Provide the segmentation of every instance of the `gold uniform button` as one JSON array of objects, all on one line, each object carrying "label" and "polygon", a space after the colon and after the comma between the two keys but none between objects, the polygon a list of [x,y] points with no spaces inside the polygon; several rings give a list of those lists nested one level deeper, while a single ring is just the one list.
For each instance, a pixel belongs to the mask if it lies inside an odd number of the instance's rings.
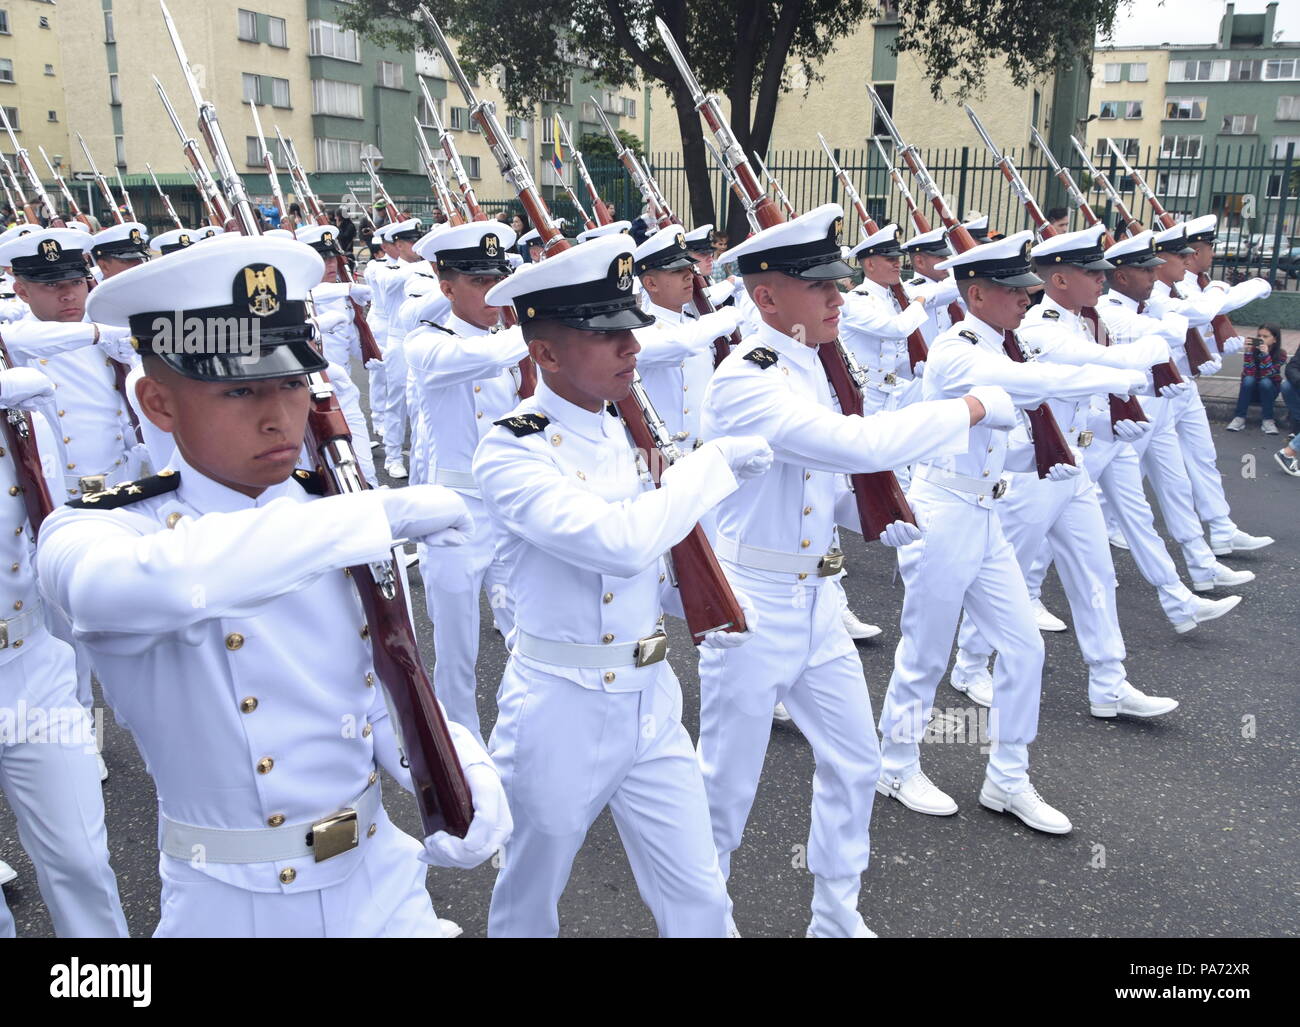
[{"label": "gold uniform button", "polygon": [[482,419],[483,415],[482,411],[477,411],[476,414],[476,419]]},{"label": "gold uniform button", "polygon": [[259,700],[255,697],[249,696],[241,700],[240,707],[241,712],[245,714],[249,714],[255,711],[259,705]]},{"label": "gold uniform button", "polygon": [[365,683],[367,687],[373,687],[374,683],[374,677],[372,672],[366,672],[365,677]]},{"label": "gold uniform button", "polygon": [[616,679],[616,675],[614,671],[610,671],[603,674],[603,679],[605,683],[612,683]]},{"label": "gold uniform button", "polygon": [[662,572],[659,576],[659,583],[662,583],[666,581],[666,574]]},{"label": "gold uniform button", "polygon": [[812,506],[808,506],[803,509],[803,514],[806,516],[811,514],[813,510]]},{"label": "gold uniform button", "polygon": [[13,607],[16,610],[21,610],[23,607],[23,600],[18,600],[14,602]]},{"label": "gold uniform button", "polygon": [[576,471],[576,476],[581,480],[585,481],[587,477],[583,470]]},{"label": "gold uniform button", "polygon": [[805,580],[808,575],[802,572],[798,574],[798,580]]},{"label": "gold uniform button", "polygon": [[282,884],[292,884],[296,879],[297,874],[295,868],[288,867],[280,871],[279,878]]},{"label": "gold uniform button", "polygon": [[14,534],[17,536],[21,535],[23,531],[23,527],[24,526],[20,525],[15,528]]},{"label": "gold uniform button", "polygon": [[373,823],[367,828],[367,837],[370,838],[374,836],[377,832],[377,825]]},{"label": "gold uniform button", "polygon": [[12,648],[18,648],[22,647],[24,640],[20,639],[12,644]]},{"label": "gold uniform button", "polygon": [[988,470],[984,470],[982,473],[983,478],[984,477],[988,477],[990,472]]},{"label": "gold uniform button", "polygon": [[[611,592],[606,592],[602,598],[602,602],[607,604],[612,602],[614,598],[614,594]],[[14,568],[17,569],[18,564],[14,564]]]},{"label": "gold uniform button", "polygon": [[282,814],[275,814],[267,819],[267,825],[274,828],[281,826],[285,823],[285,816]]},{"label": "gold uniform button", "polygon": [[69,443],[72,441],[70,436],[64,436],[63,440],[65,444]]},{"label": "gold uniform button", "polygon": [[550,440],[551,444],[555,446],[559,446],[562,441],[562,435],[558,433],[551,435]]},{"label": "gold uniform button", "polygon": [[368,781],[368,785],[374,785],[378,779],[378,775],[376,771],[372,771],[369,776]]},{"label": "gold uniform button", "polygon": [[60,410],[57,412],[59,417],[64,417],[66,412],[65,410]]},{"label": "gold uniform button", "polygon": [[804,476],[806,480],[810,480],[812,475],[811,476],[811,472],[806,472]]},{"label": "gold uniform button", "polygon": [[805,539],[800,542],[801,548],[808,548],[811,544],[810,539]]},{"label": "gold uniform button", "polygon": [[683,411],[683,414],[689,414],[690,412],[689,408],[685,408]]},{"label": "gold uniform button", "polygon": [[226,637],[225,642],[226,648],[231,651],[239,650],[243,645],[245,640],[241,633],[231,633]]},{"label": "gold uniform button", "polygon": [[20,563],[16,562],[11,565],[11,572],[17,573],[20,569]]},{"label": "gold uniform button", "polygon": [[608,644],[614,640],[615,636],[613,633],[605,633],[602,638],[603,643]]},{"label": "gold uniform button", "polygon": [[67,464],[67,470],[73,470],[77,467],[75,462],[71,462]]},{"label": "gold uniform button", "polygon": [[274,759],[270,757],[263,757],[257,762],[256,767],[259,774],[268,774],[274,767]]},{"label": "gold uniform button", "polygon": [[176,525],[183,516],[180,512],[172,512],[166,519],[166,525],[168,529],[174,529]]},{"label": "gold uniform button", "polygon": [[46,358],[40,358],[38,362],[42,365],[47,365],[48,363],[48,359]]},{"label": "gold uniform button", "polygon": [[994,452],[994,448],[992,447],[988,447],[988,453],[992,454]]},{"label": "gold uniform button", "polygon": [[360,630],[360,637],[364,640],[368,639],[370,634],[368,624],[363,624]]},{"label": "gold uniform button", "polygon": [[689,391],[689,386],[684,384],[683,387],[683,392],[685,392]]},{"label": "gold uniform button", "polygon": [[476,385],[473,390],[476,394],[477,393],[481,392],[481,387]]},{"label": "gold uniform button", "polygon": [[364,727],[362,731],[362,738],[369,738],[372,732],[372,727],[368,722]]},{"label": "gold uniform button", "polygon": [[22,490],[17,486],[10,486],[9,493],[11,496],[15,496],[19,495]]}]

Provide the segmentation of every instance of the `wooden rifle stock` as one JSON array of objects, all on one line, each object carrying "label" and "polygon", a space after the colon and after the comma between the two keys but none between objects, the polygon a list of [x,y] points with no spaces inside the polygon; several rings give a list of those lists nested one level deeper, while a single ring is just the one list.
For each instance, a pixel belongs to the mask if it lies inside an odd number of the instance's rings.
[{"label": "wooden rifle stock", "polygon": [[[1224,353],[1226,341],[1240,334],[1226,314],[1218,314],[1210,321],[1218,352]],[[1138,173],[1134,170],[1129,175],[1143,190],[1153,215],[1166,229],[1174,226],[1176,222],[1172,215],[1161,205],[1153,193],[1140,180]],[[1210,283],[1209,275],[1200,271],[1197,275],[1198,286],[1203,289]],[[1208,351],[1202,339],[1198,346],[1198,352],[1206,352],[1209,360]],[[1189,351],[1189,364],[1191,355]]]},{"label": "wooden rifle stock", "polygon": [[[24,505],[34,536],[38,535],[43,520],[53,512],[54,507],[42,469],[32,416],[27,412],[11,408],[4,411],[3,428],[8,450],[13,456],[17,484],[22,493]],[[7,370],[15,366],[2,338],[0,338],[0,370]]]},{"label": "wooden rifle stock", "polygon": [[[1059,464],[1076,465],[1070,446],[1060,429],[1051,408],[1045,403],[1026,412],[1034,447],[1037,472],[1040,479],[1047,478],[1051,467]],[[1004,351],[1014,362],[1023,363],[1025,358],[1013,331],[1004,331],[1003,340]]]},{"label": "wooden rifle stock", "polygon": [[[1116,422],[1126,420],[1145,423],[1148,419],[1136,397],[1109,394],[1109,408],[1112,430]],[[1089,324],[1095,341],[1101,346],[1110,346],[1110,340],[1104,324],[1095,307],[1082,307],[1080,313],[1081,317]],[[1165,365],[1157,365],[1152,370],[1153,374]]]}]

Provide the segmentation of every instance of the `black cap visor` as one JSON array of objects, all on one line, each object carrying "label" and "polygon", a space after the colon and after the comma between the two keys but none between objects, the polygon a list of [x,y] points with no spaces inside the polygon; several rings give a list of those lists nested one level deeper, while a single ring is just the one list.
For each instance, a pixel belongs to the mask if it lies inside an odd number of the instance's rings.
[{"label": "black cap visor", "polygon": [[161,352],[156,354],[171,368],[184,377],[201,381],[249,381],[298,376],[325,370],[328,361],[311,345],[313,331],[310,325],[262,332],[259,341],[246,352],[202,354]]}]

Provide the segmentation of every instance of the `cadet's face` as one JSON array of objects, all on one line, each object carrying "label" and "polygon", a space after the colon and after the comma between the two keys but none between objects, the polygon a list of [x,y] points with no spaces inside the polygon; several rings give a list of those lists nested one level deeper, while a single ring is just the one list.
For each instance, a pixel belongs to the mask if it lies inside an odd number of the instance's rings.
[{"label": "cadet's face", "polygon": [[698,262],[698,268],[702,275],[707,276],[711,274],[714,263],[713,253],[702,253],[694,252],[690,255]]},{"label": "cadet's face", "polygon": [[1161,253],[1164,264],[1155,269],[1156,278],[1166,284],[1175,284],[1182,280],[1185,269],[1185,262],[1183,256],[1173,253]]},{"label": "cadet's face", "polygon": [[947,259],[943,256],[918,252],[913,252],[910,257],[912,266],[918,274],[935,281],[942,280],[946,273],[934,270],[936,265]]},{"label": "cadet's face", "polygon": [[1186,259],[1186,268],[1197,274],[1206,273],[1210,270],[1213,260],[1213,246],[1209,243],[1201,241],[1191,244],[1194,250],[1194,254]]},{"label": "cadet's face", "polygon": [[996,329],[1005,331],[1017,329],[1029,305],[1029,292],[1027,288],[1009,287],[984,279],[973,286],[970,295],[970,306],[972,313]]},{"label": "cadet's face", "polygon": [[334,283],[339,282],[337,261],[330,257],[326,257],[324,271],[321,279],[322,283]]},{"label": "cadet's face", "polygon": [[1076,267],[1060,267],[1053,271],[1048,280],[1048,291],[1054,300],[1068,309],[1076,311],[1083,307],[1095,307],[1104,288],[1104,271],[1089,271]]},{"label": "cadet's face", "polygon": [[888,286],[901,283],[901,255],[878,255],[866,258],[863,262],[864,277],[877,284]]},{"label": "cadet's face", "polygon": [[688,268],[674,270],[659,270],[646,272],[641,276],[643,285],[654,303],[667,309],[678,310],[692,299],[692,271]]},{"label": "cadet's face", "polygon": [[83,319],[88,291],[86,279],[80,277],[52,283],[41,283],[20,279],[15,280],[15,294],[30,306],[34,316],[41,321],[75,322]]},{"label": "cadet's face", "polygon": [[1156,276],[1156,268],[1147,268],[1125,267],[1115,273],[1112,287],[1127,297],[1140,302],[1149,299],[1154,287]]},{"label": "cadet's face", "polygon": [[137,385],[137,396],[145,413],[154,424],[172,434],[181,453],[190,464],[208,476],[234,490],[253,497],[288,478],[297,465],[305,433],[310,397],[305,375],[248,382],[202,382],[182,377],[169,368],[152,367]]},{"label": "cadet's face", "polygon": [[440,279],[440,290],[451,302],[453,312],[462,319],[480,328],[489,329],[500,321],[500,307],[488,305],[484,299],[486,293],[502,279],[498,276],[484,275],[451,274]]},{"label": "cadet's face", "polygon": [[753,290],[751,296],[765,322],[783,333],[810,346],[816,346],[834,341],[838,336],[839,313],[844,301],[835,280],[811,281],[769,272]]},{"label": "cadet's face", "polygon": [[144,262],[129,260],[123,260],[110,257],[98,258],[97,264],[106,280],[116,275],[140,266]]},{"label": "cadet's face", "polygon": [[595,411],[608,401],[618,402],[626,398],[635,376],[637,354],[641,348],[632,331],[592,332],[552,324],[545,337],[534,339],[529,348],[547,383],[558,395],[583,408]]}]

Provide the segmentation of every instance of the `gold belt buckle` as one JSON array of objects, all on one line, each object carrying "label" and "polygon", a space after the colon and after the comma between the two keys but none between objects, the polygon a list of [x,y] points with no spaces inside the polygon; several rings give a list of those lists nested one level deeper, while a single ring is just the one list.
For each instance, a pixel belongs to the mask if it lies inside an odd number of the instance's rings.
[{"label": "gold belt buckle", "polygon": [[357,810],[348,809],[314,822],[308,840],[313,849],[315,862],[319,863],[357,847],[359,843]]},{"label": "gold belt buckle", "polygon": [[80,490],[83,496],[103,492],[106,487],[106,475],[101,474],[80,477],[78,482]]},{"label": "gold belt buckle", "polygon": [[1094,433],[1090,430],[1081,430],[1078,436],[1078,444],[1080,448],[1087,448],[1092,444],[1094,437]]},{"label": "gold belt buckle", "polygon": [[9,644],[8,626],[6,621],[0,621],[0,649],[4,649],[8,648]]},{"label": "gold belt buckle", "polygon": [[995,500],[1000,499],[1006,492],[1008,487],[1008,483],[1006,479],[1000,479],[994,486],[992,490],[992,495]]},{"label": "gold belt buckle", "polygon": [[665,632],[660,632],[653,635],[640,639],[637,643],[634,654],[636,667],[643,667],[664,661],[668,650],[668,638]]},{"label": "gold belt buckle", "polygon": [[893,385],[897,383],[897,377],[893,372],[885,374],[883,380],[886,385]]},{"label": "gold belt buckle", "polygon": [[842,570],[844,563],[844,553],[838,549],[833,549],[820,559],[817,571],[817,577],[828,577],[837,574]]}]

